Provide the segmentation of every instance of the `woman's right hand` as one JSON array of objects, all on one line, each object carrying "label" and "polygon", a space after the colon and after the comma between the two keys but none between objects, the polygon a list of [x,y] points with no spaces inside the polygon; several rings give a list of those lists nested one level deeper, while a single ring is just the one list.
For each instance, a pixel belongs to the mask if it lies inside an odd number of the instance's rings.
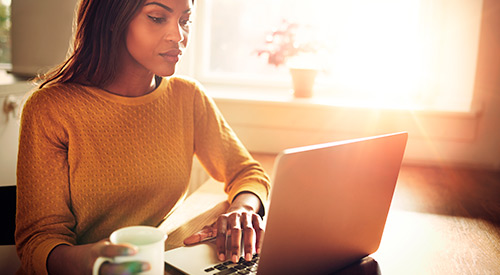
[{"label": "woman's right hand", "polygon": [[[113,258],[119,256],[130,256],[136,254],[138,249],[133,246],[124,244],[112,244],[107,239],[96,243],[76,246],[60,245],[54,248],[49,255],[47,267],[50,274],[77,274],[88,275],[92,274],[94,263],[100,257]],[[104,262],[99,269],[99,274],[134,274],[149,270],[150,266],[148,262],[132,261],[133,262],[116,263]]]}]

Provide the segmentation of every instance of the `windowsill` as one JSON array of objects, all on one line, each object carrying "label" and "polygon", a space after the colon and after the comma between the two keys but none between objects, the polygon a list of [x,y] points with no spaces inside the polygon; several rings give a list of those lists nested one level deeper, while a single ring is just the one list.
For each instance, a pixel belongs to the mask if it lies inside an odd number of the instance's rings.
[{"label": "windowsill", "polygon": [[292,89],[280,88],[244,87],[233,85],[227,85],[203,84],[206,89],[208,94],[217,102],[262,105],[314,108],[333,109],[346,109],[362,111],[399,112],[408,112],[424,116],[431,116],[465,118],[469,119],[478,117],[481,113],[482,109],[480,104],[474,104],[469,111],[428,109],[415,107],[393,106],[370,106],[367,104],[361,104],[351,101],[341,99],[340,96],[337,98],[321,94],[317,94],[310,98],[300,98],[294,97]]},{"label": "windowsill", "polygon": [[9,66],[5,64],[0,64],[0,86],[9,85],[23,83],[30,80],[31,78],[14,75],[15,74],[10,73],[10,66]]},{"label": "windowsill", "polygon": [[0,96],[4,96],[13,95],[19,96],[23,95],[28,92],[33,88],[33,83],[29,80],[32,78],[27,78],[13,75],[6,70],[0,67]]}]

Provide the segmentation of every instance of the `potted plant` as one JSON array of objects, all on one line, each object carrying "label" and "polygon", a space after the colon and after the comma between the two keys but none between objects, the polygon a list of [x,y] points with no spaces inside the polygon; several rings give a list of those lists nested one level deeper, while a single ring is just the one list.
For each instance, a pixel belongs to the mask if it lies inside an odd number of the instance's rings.
[{"label": "potted plant", "polygon": [[258,56],[267,55],[267,62],[272,65],[277,66],[288,65],[292,79],[295,97],[311,97],[315,79],[318,72],[317,65],[311,60],[315,60],[314,55],[320,50],[320,43],[314,37],[312,28],[283,20],[280,26],[267,35],[264,48],[257,51]]}]

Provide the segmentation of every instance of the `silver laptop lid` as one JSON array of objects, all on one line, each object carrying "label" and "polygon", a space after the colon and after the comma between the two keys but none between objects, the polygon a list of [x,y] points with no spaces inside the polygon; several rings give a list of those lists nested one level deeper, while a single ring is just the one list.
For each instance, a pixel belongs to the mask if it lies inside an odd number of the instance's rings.
[{"label": "silver laptop lid", "polygon": [[274,168],[272,189],[267,224],[257,274],[318,274],[338,269],[376,251],[379,246],[400,168],[407,140],[407,133],[397,133],[387,135],[316,145],[286,150],[279,155]]}]

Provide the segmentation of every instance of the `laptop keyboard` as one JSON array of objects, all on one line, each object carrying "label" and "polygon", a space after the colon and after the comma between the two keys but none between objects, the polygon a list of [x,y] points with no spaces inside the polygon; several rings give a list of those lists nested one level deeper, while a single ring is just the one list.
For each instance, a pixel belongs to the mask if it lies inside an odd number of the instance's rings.
[{"label": "laptop keyboard", "polygon": [[209,267],[204,270],[207,275],[217,275],[240,274],[257,274],[258,255],[254,255],[252,260],[247,262],[244,258],[240,258],[239,263],[233,263],[232,261],[228,261]]}]

